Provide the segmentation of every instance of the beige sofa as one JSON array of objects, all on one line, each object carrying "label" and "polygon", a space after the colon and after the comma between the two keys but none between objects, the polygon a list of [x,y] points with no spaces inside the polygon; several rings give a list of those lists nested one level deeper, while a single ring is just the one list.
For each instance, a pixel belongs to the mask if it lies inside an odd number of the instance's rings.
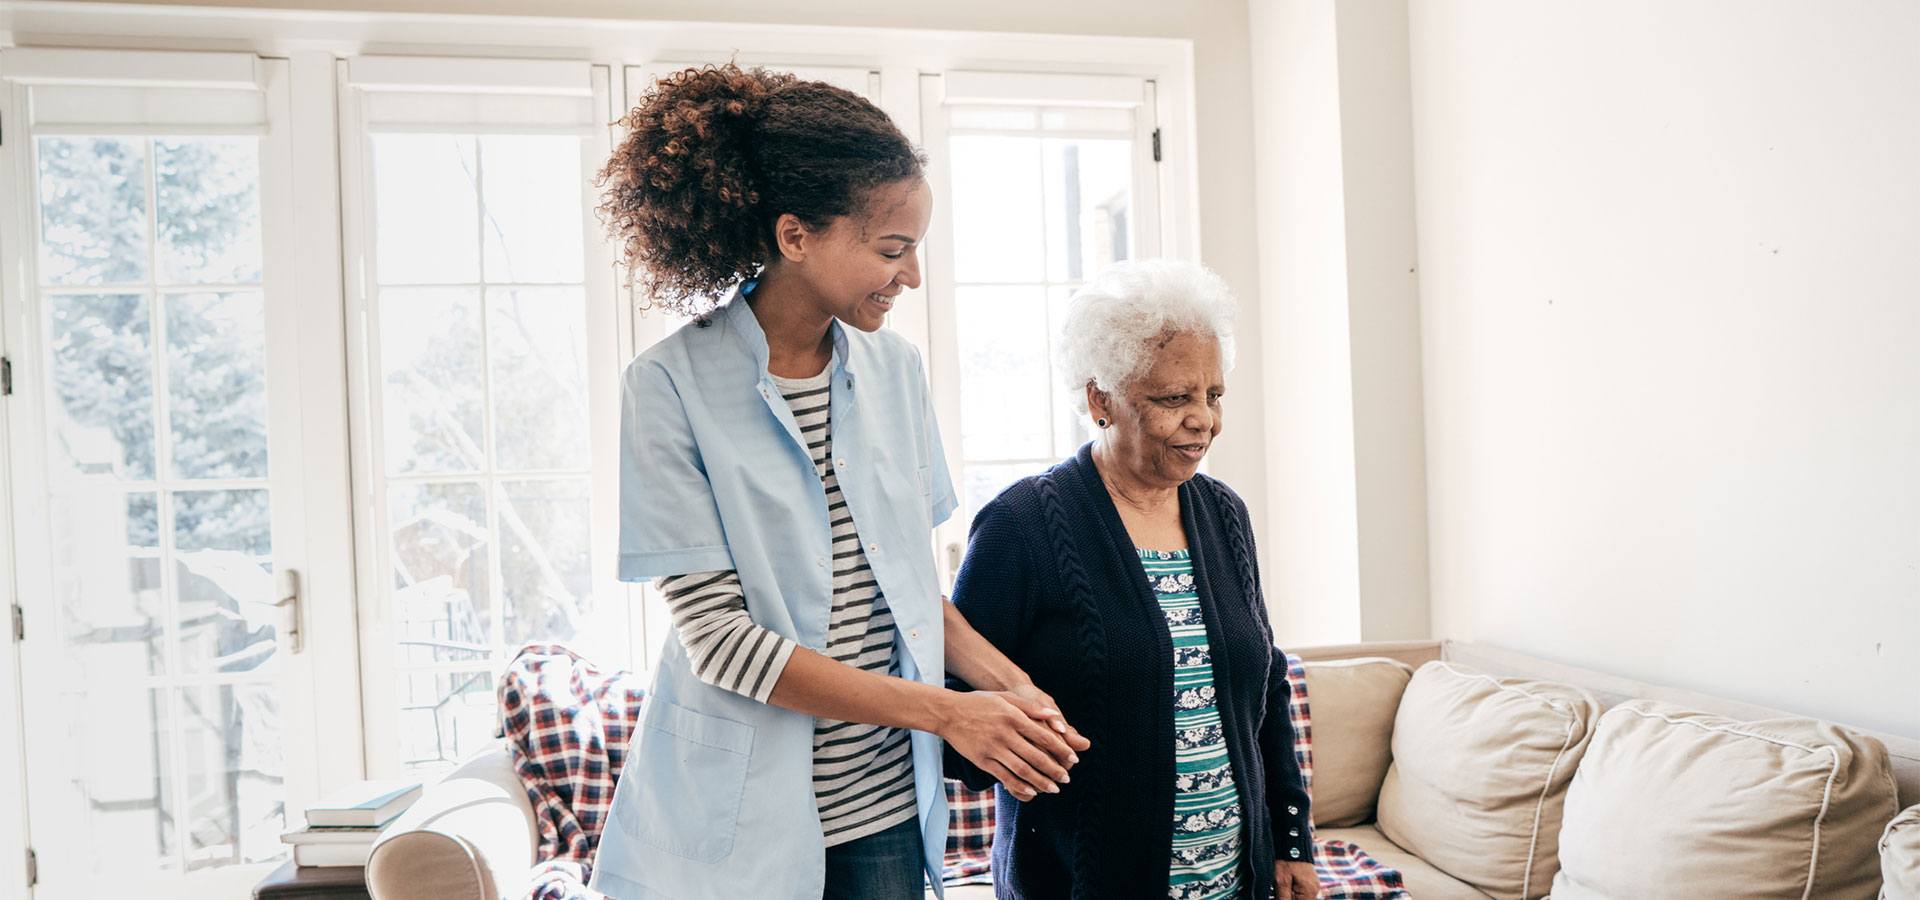
[{"label": "beige sofa", "polygon": [[[1472,898],[1830,898],[1872,900],[1882,884],[1881,835],[1898,810],[1920,803],[1920,741],[1836,726],[1749,705],[1562,665],[1481,644],[1418,642],[1303,649],[1315,742],[1315,817],[1321,839],[1351,841],[1400,871],[1417,900]],[[1915,863],[1889,859],[1887,873]]]},{"label": "beige sofa", "polygon": [[[1315,744],[1315,812],[1320,838],[1351,841],[1402,873],[1417,900],[1496,897],[1629,898],[1874,897],[1880,883],[1882,831],[1898,810],[1920,803],[1920,740],[1845,729],[1749,705],[1574,668],[1488,646],[1449,642],[1408,642],[1305,648]],[[522,897],[537,843],[533,814],[503,744],[496,742],[436,784],[382,836],[368,868],[369,887],[376,900],[488,900]],[[971,887],[947,891],[956,900],[991,897],[989,888]],[[1889,897],[1903,897],[1889,875]]]}]

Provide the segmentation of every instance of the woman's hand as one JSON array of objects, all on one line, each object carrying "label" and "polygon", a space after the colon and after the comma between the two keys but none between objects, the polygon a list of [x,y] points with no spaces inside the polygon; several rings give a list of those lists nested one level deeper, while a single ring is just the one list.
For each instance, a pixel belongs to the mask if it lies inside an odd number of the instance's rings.
[{"label": "woman's hand", "polygon": [[1064,717],[1058,710],[1058,705],[1052,698],[1029,681],[1025,681],[1007,691],[1040,706],[1040,714],[1039,718],[1059,733],[1074,751],[1084,751],[1090,748],[1090,741],[1080,734]]},{"label": "woman's hand", "polygon": [[1320,894],[1320,886],[1314,866],[1309,862],[1280,861],[1275,863],[1275,900],[1315,900]]},{"label": "woman's hand", "polygon": [[[1042,722],[1049,719],[1059,720],[1060,714],[1050,705],[1010,692],[975,692],[949,692],[946,712],[938,734],[960,754],[1006,786],[1022,802],[1033,800],[1040,793],[1059,793],[1059,784],[1069,782],[1068,768],[1078,762],[1078,756],[1064,734]],[[1088,745],[1082,737],[1077,741],[1083,749]]]}]

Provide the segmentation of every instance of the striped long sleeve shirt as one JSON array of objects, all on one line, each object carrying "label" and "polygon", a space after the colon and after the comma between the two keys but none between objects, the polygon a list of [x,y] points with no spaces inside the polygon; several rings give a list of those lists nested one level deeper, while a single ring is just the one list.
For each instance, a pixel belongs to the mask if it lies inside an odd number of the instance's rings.
[{"label": "striped long sleeve shirt", "polygon": [[[840,663],[895,676],[899,674],[894,622],[866,558],[850,512],[831,465],[830,366],[812,379],[774,378],[793,413],[824,486],[833,543],[832,606],[824,654]],[[815,728],[813,778],[815,797],[828,847],[873,834],[916,817],[916,802],[908,732],[902,729],[817,718]],[[697,572],[663,578],[657,583],[667,599],[670,616],[697,678],[765,703],[798,644],[755,623],[750,616],[737,572]]]}]

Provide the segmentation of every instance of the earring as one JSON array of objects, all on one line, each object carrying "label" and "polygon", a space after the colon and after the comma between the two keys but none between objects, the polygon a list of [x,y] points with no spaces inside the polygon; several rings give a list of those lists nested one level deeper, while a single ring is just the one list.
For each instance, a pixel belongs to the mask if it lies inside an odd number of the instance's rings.
[{"label": "earring", "polygon": [[1100,417],[1096,419],[1096,427],[1103,429],[1109,427],[1110,423],[1106,417]]}]

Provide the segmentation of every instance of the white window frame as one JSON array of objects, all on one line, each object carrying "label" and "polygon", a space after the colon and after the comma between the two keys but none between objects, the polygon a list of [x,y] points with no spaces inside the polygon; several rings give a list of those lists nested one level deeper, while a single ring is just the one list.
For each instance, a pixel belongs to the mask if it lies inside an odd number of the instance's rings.
[{"label": "white window frame", "polygon": [[[360,745],[357,699],[344,709],[325,689],[354,677],[353,644],[339,626],[353,614],[351,586],[334,575],[351,567],[342,530],[351,527],[341,506],[327,502],[331,478],[345,463],[344,446],[309,439],[306,430],[323,423],[338,369],[314,368],[304,331],[312,311],[334,304],[323,280],[309,280],[294,228],[313,203],[332,205],[323,183],[299,189],[293,129],[291,69],[287,61],[243,52],[153,52],[51,49],[0,49],[0,121],[8,127],[0,151],[0,210],[0,257],[10,278],[0,281],[5,322],[26,325],[0,334],[14,369],[15,394],[7,402],[5,420],[9,539],[0,554],[9,563],[4,584],[27,624],[26,640],[6,643],[0,710],[8,723],[31,722],[35,701],[18,674],[23,671],[59,672],[62,664],[52,635],[58,611],[52,607],[50,552],[43,529],[20,525],[47,521],[46,494],[19,486],[47,484],[48,392],[37,265],[38,209],[32,138],[37,135],[101,133],[127,135],[260,134],[261,200],[268,392],[271,521],[276,569],[299,572],[303,594],[296,610],[299,652],[282,629],[277,687],[283,704],[282,735],[287,770],[283,784],[290,824],[338,770],[342,759],[357,774]],[[34,128],[24,116],[33,84],[258,90],[265,101],[265,124],[257,126],[115,123]],[[241,865],[171,876],[149,896],[198,896],[243,891],[277,863]],[[11,846],[29,846],[30,732],[0,748],[0,773],[20,784],[18,807],[0,823],[0,836],[18,836]],[[0,877],[27,877],[25,859],[0,859]],[[46,871],[40,881],[57,880],[59,872]],[[155,473],[159,485],[173,480],[165,473]]]},{"label": "white window frame", "polygon": [[[339,132],[347,270],[348,345],[358,580],[362,599],[359,636],[363,722],[367,744],[367,768],[372,777],[400,777],[406,773],[392,751],[401,741],[394,682],[399,672],[473,671],[472,662],[401,666],[396,663],[390,576],[391,548],[385,468],[380,449],[383,418],[377,389],[381,339],[374,310],[377,266],[370,139],[378,130],[364,127],[363,92],[370,90],[441,91],[466,95],[521,94],[590,98],[597,123],[559,129],[582,135],[582,172],[590,178],[611,150],[610,66],[571,60],[357,56],[338,63]],[[590,478],[594,603],[631,636],[638,614],[616,582],[619,329],[611,243],[593,240],[602,231],[593,206],[583,193],[584,275],[591,445]],[[406,127],[408,131],[463,133],[552,133],[551,127],[468,122]],[[498,566],[500,547],[489,545],[489,563]],[[509,660],[491,659],[495,676]],[[636,662],[642,657],[636,648],[629,651]]]}]

